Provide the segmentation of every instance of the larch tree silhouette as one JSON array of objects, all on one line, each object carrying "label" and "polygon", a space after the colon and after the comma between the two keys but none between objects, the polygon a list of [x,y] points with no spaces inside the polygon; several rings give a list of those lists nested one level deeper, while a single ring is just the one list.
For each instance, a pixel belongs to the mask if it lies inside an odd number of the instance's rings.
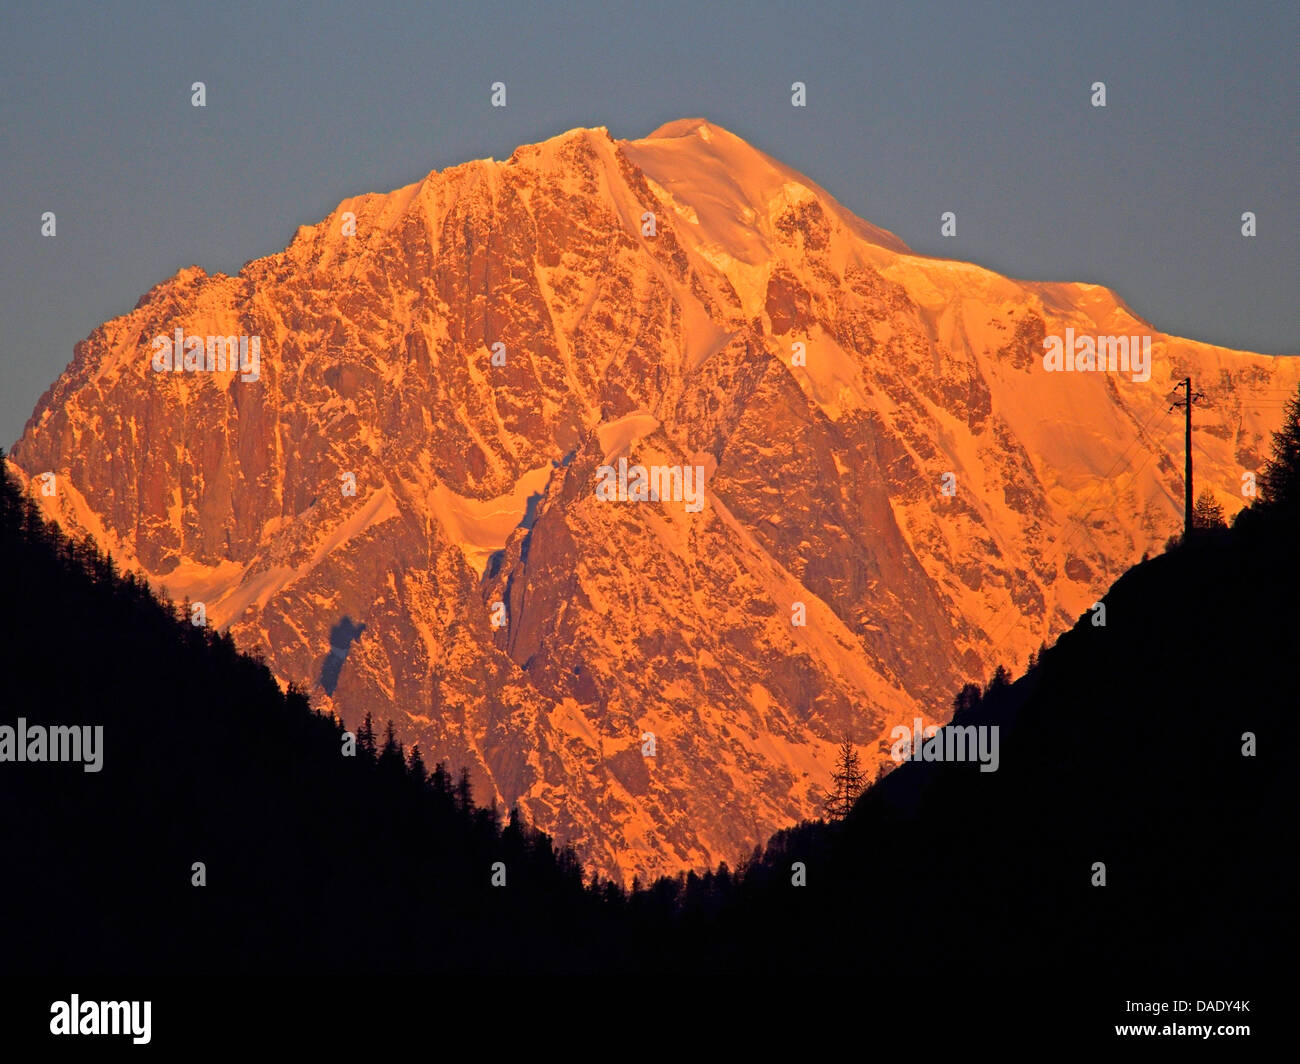
[{"label": "larch tree silhouette", "polygon": [[1193,527],[1198,530],[1210,530],[1226,527],[1223,506],[1217,502],[1212,491],[1204,488],[1199,494],[1196,500],[1193,512]]},{"label": "larch tree silhouette", "polygon": [[858,798],[866,788],[868,781],[861,768],[859,757],[850,737],[846,735],[840,748],[836,771],[833,775],[833,787],[826,801],[825,808],[826,818],[834,820],[842,820],[849,814]]}]

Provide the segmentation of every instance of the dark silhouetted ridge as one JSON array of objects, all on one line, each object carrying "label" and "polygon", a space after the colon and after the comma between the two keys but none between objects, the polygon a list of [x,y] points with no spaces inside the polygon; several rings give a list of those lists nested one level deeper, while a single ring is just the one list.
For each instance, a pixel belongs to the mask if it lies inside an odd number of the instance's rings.
[{"label": "dark silhouetted ridge", "polygon": [[[440,764],[427,773],[420,752],[375,737],[369,720],[358,730],[356,756],[344,757],[342,725],[313,711],[299,690],[283,693],[264,664],[238,652],[229,637],[185,622],[189,611],[158,601],[133,575],[122,576],[93,543],[68,540],[21,495],[6,466],[0,493],[0,572],[4,590],[0,669],[5,678],[0,727],[101,726],[102,769],[87,773],[81,763],[0,763],[0,852],[6,854],[0,904],[10,916],[0,953],[0,974],[442,971],[589,967],[602,952],[597,898],[583,889],[582,871],[571,850],[556,851],[548,837],[474,802],[468,778],[454,779]],[[492,887],[493,862],[505,864],[506,886]],[[206,886],[193,886],[195,861],[204,864]]]}]

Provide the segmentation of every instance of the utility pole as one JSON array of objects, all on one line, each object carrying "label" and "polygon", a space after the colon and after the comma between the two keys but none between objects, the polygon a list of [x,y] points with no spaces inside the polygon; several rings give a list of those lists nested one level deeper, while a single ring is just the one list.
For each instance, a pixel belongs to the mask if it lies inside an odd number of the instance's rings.
[{"label": "utility pole", "polygon": [[1192,391],[1192,380],[1190,376],[1175,385],[1175,389],[1185,389],[1185,399],[1172,401],[1169,410],[1179,407],[1185,408],[1185,525],[1184,542],[1190,542],[1193,530],[1193,512],[1192,425],[1191,414],[1194,401],[1203,397],[1202,393]]}]

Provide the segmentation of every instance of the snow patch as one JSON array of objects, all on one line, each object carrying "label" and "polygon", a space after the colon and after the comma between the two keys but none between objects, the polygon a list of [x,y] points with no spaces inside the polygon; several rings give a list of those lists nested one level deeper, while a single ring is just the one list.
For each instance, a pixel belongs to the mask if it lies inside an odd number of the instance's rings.
[{"label": "snow patch", "polygon": [[603,463],[608,464],[622,453],[626,453],[637,441],[653,434],[660,426],[660,421],[647,411],[639,410],[607,423],[600,425],[596,430],[603,456]]},{"label": "snow patch", "polygon": [[430,494],[432,511],[446,535],[460,550],[468,563],[481,579],[491,555],[504,548],[510,535],[522,522],[527,512],[530,498],[545,492],[554,468],[554,463],[548,463],[523,473],[508,493],[491,499],[483,500],[458,495],[440,481]]}]

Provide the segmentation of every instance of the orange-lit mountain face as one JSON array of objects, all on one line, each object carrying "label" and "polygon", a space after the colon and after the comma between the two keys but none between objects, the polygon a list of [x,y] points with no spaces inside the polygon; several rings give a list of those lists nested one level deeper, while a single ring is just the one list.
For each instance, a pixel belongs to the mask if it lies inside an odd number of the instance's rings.
[{"label": "orange-lit mountain face", "polygon": [[498,161],[471,161],[386,195],[360,195],[233,278],[190,267],[146,293],[133,312],[97,328],[41,402],[12,456],[48,508],[74,533],[90,532],[118,558],[263,653],[281,679],[305,681],[352,725],[369,709],[432,760],[472,766],[480,801],[495,793],[607,872],[650,874],[733,859],[778,828],[819,812],[841,735],[851,730],[873,775],[893,723],[943,716],[956,689],[1002,662],[1016,667],[1099,598],[1118,574],[1181,527],[1182,415],[1168,410],[1172,383],[1190,374],[1206,398],[1196,412],[1196,478],[1232,513],[1300,374],[1300,362],[1227,350],[1157,333],[1098,285],[1015,282],[973,265],[913,255],[897,238],[854,217],[822,190],[719,127],[699,120],[671,123],[644,140],[613,141],[605,129],[577,129]]}]

